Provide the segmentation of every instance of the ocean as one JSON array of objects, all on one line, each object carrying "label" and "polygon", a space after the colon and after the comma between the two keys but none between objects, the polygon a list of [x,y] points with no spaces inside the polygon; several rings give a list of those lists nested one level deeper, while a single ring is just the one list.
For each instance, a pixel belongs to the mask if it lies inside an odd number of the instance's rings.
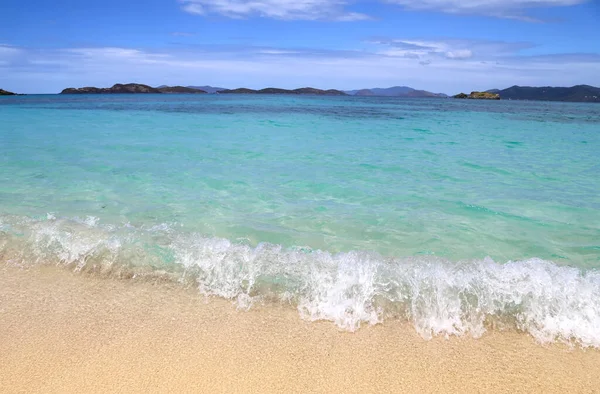
[{"label": "ocean", "polygon": [[303,319],[331,321],[343,330],[354,331],[365,325],[409,320],[422,337],[459,335],[478,337],[493,329],[514,329],[528,333],[541,343],[564,342],[585,347],[600,347],[600,108],[599,104],[359,97],[227,95],[33,95],[0,98],[0,262],[17,266],[56,265],[78,272],[134,280],[166,280],[197,288],[202,294],[232,299],[241,310],[272,303],[292,305]]}]

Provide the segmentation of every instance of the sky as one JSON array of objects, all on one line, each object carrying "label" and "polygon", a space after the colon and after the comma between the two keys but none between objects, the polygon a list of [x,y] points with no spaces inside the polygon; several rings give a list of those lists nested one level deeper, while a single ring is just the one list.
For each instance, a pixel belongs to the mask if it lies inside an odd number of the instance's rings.
[{"label": "sky", "polygon": [[513,85],[544,86],[600,85],[600,0],[144,0],[2,0],[0,30],[0,88],[21,93],[56,93],[67,87],[97,86],[103,87],[132,82],[152,85],[209,85],[230,88],[259,88],[270,87],[295,88],[307,86],[348,90],[401,85],[449,94],[508,87]]}]

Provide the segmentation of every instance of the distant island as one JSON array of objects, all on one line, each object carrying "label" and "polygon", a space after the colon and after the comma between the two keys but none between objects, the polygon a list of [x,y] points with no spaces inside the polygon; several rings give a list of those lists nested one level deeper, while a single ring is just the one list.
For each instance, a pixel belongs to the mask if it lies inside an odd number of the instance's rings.
[{"label": "distant island", "polygon": [[180,86],[175,86],[171,87],[167,86],[163,86],[158,88],[154,88],[150,86],[142,84],[128,83],[130,84],[116,84],[109,88],[86,87],[78,88],[67,88],[62,91],[61,94],[133,94],[131,93],[140,94],[150,94],[173,93],[179,94],[183,93],[188,94],[205,94],[207,91]]},{"label": "distant island", "polygon": [[600,88],[587,85],[577,85],[572,87],[541,87],[515,86],[502,90],[496,89],[488,90],[487,93],[499,94],[502,99],[515,100],[557,101],[572,102],[600,102]]},{"label": "distant island", "polygon": [[8,96],[17,95],[17,94],[12,92],[1,89],[0,90],[0,96]]},{"label": "distant island", "polygon": [[587,85],[577,85],[572,87],[543,87],[513,86],[504,90],[497,89],[493,89],[482,92],[472,92],[469,94],[461,93],[451,97],[461,99],[516,100],[547,101],[576,102],[595,102],[600,103],[600,88]]},{"label": "distant island", "polygon": [[356,90],[345,91],[345,93],[355,96],[374,96],[395,97],[418,98],[447,98],[448,96],[442,93],[435,93],[423,90],[420,90],[405,86],[396,86],[388,88],[372,88]]},{"label": "distant island", "polygon": [[206,94],[207,92],[203,90],[188,87],[180,86],[163,86],[156,89],[160,92],[158,93],[162,93],[185,94]]},{"label": "distant island", "polygon": [[419,90],[404,86],[397,86],[389,88],[378,88],[344,91],[333,89],[324,90],[310,87],[306,87],[297,89],[285,89],[272,87],[256,90],[257,89],[242,88],[230,89],[208,86],[172,86],[162,85],[155,88],[144,84],[128,83],[130,84],[116,84],[109,88],[86,87],[78,88],[68,88],[63,90],[60,94],[105,94],[128,93],[151,93],[156,94],[163,93],[196,94],[201,93],[234,94],[269,94],[302,95],[341,96],[351,95],[354,96],[377,96],[396,97],[419,98],[447,98],[448,96],[442,93],[434,93],[423,90]]},{"label": "distant island", "polygon": [[[172,87],[164,85],[156,88],[142,84],[131,83],[127,84],[116,84],[109,88],[86,87],[78,88],[66,88],[60,94],[163,94],[167,93],[186,94],[204,94],[208,92],[194,87],[174,86]],[[291,95],[295,94],[337,96],[346,96],[344,92],[332,89],[328,90],[324,90],[307,87],[292,90],[273,88],[268,88],[257,90],[244,88],[232,89],[224,89],[214,90],[214,93],[223,94],[287,94]],[[209,86],[208,88],[215,89]]]},{"label": "distant island", "polygon": [[456,94],[458,95],[452,96],[452,97],[456,99],[467,99],[490,100],[500,100],[501,98],[500,94],[488,92],[483,92],[473,91],[468,95],[464,93]]},{"label": "distant island", "polygon": [[230,89],[219,91],[218,94],[275,94],[298,95],[312,95],[335,96],[346,96],[347,94],[342,91],[332,89],[328,90],[324,90],[308,87],[304,87],[306,88],[302,88],[291,90],[276,88],[267,88],[259,90],[248,89],[246,88]]},{"label": "distant island", "polygon": [[202,90],[208,93],[217,93],[221,91],[228,90],[227,88],[218,87],[208,86],[210,85],[205,85],[203,86],[185,86],[188,87],[188,88]]},{"label": "distant island", "polygon": [[[374,88],[344,91],[332,89],[325,90],[308,87],[296,89],[286,89],[271,87],[259,90],[246,88],[231,89],[209,86],[172,86],[162,85],[154,88],[148,85],[133,83],[127,84],[116,84],[109,88],[87,87],[64,89],[61,94],[153,94],[243,94],[294,95],[347,96],[367,97],[372,96],[408,98],[449,98],[446,94],[420,90],[405,86],[396,86],[388,88]],[[493,89],[482,92],[474,91],[469,94],[463,93],[451,96],[456,99],[511,100],[557,101],[572,102],[600,102],[600,88],[587,85],[578,85],[571,87],[541,87],[513,86],[503,90]],[[14,95],[14,93],[6,91],[0,89],[0,95]]]}]

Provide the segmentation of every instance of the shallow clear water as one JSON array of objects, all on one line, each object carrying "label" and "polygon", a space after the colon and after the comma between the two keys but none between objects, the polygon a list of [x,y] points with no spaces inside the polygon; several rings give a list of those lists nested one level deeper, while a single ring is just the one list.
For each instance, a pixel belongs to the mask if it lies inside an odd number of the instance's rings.
[{"label": "shallow clear water", "polygon": [[102,96],[29,96],[0,98],[0,248],[5,260],[22,262],[54,261],[80,268],[118,269],[193,275],[202,291],[235,299],[244,306],[266,296],[293,301],[306,318],[331,320],[351,330],[363,322],[376,322],[388,315],[401,315],[413,320],[422,335],[481,333],[489,316],[517,322],[517,326],[543,339],[562,338],[596,346],[600,345],[600,106],[592,104],[332,97],[193,95],[106,95]]}]

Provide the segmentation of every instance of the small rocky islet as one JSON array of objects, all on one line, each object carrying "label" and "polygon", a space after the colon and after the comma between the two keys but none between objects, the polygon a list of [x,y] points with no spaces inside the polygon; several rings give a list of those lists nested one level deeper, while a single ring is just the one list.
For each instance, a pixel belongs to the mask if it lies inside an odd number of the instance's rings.
[{"label": "small rocky islet", "polygon": [[451,97],[458,99],[468,99],[489,100],[500,100],[501,98],[499,94],[498,93],[484,92],[482,92],[474,91],[469,94],[461,93]]}]

